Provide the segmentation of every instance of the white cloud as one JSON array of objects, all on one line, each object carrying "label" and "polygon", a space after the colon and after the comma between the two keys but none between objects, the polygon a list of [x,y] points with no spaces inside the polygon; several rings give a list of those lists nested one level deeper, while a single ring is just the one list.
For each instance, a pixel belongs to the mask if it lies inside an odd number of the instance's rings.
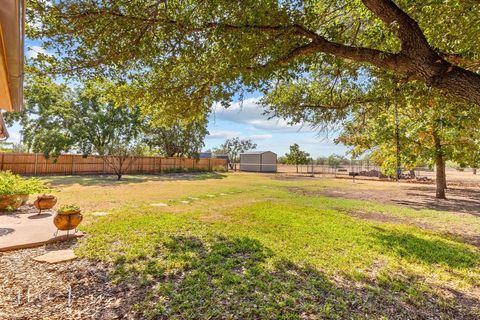
[{"label": "white cloud", "polygon": [[249,136],[250,139],[255,140],[267,140],[272,138],[273,136],[270,134],[256,134],[258,135],[253,135]]},{"label": "white cloud", "polygon": [[51,55],[51,53],[50,53],[40,46],[35,45],[33,46],[28,47],[28,49],[26,53],[26,56],[28,59],[35,58],[37,57],[39,53],[49,55]]},{"label": "white cloud", "polygon": [[263,108],[258,103],[260,98],[250,98],[240,102],[235,102],[228,108],[224,108],[220,105],[216,105],[214,109],[214,119],[224,120],[248,125],[252,128],[263,130],[280,130],[283,132],[309,132],[313,131],[307,126],[297,125],[290,126],[286,120],[277,118],[269,119],[269,116],[263,114]]},{"label": "white cloud", "polygon": [[226,139],[236,137],[240,135],[242,133],[237,131],[219,130],[212,130],[208,136],[207,135],[207,139]]}]

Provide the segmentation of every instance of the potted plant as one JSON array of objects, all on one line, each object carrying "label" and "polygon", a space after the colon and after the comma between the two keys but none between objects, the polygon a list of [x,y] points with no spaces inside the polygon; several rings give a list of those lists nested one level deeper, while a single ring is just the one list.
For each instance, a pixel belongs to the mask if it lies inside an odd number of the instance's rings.
[{"label": "potted plant", "polygon": [[40,180],[36,178],[32,178],[28,179],[21,179],[18,184],[17,191],[22,199],[22,205],[25,205],[27,203],[30,194],[41,193],[39,192],[45,191],[45,187],[43,182]]},{"label": "potted plant", "polygon": [[25,179],[20,176],[13,173],[9,171],[0,172],[0,211],[9,210],[7,211],[12,211],[17,209],[28,200],[28,195],[32,193],[41,192],[44,188],[43,182],[35,178]]},{"label": "potted plant", "polygon": [[48,210],[52,208],[57,203],[57,199],[55,196],[51,195],[43,194],[44,195],[39,195],[35,201],[34,204],[37,209],[39,209],[39,214],[43,210]]},{"label": "potted plant", "polygon": [[54,217],[54,223],[58,230],[66,231],[74,229],[79,225],[83,218],[80,207],[74,204],[69,204],[63,206],[59,209]]}]

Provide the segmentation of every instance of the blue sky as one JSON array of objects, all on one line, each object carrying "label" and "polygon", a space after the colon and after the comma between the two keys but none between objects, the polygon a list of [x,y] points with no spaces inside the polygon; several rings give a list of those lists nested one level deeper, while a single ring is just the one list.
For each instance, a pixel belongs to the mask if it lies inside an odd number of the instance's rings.
[{"label": "blue sky", "polygon": [[205,139],[206,149],[212,148],[220,145],[225,139],[238,136],[244,138],[250,138],[258,145],[258,150],[270,150],[282,155],[288,152],[289,146],[294,143],[298,143],[302,149],[308,152],[314,157],[329,155],[333,153],[340,154],[344,154],[347,150],[346,146],[334,144],[332,137],[327,138],[323,136],[319,136],[317,132],[313,131],[308,127],[299,125],[293,126],[288,125],[286,121],[282,119],[268,119],[268,117],[262,114],[262,107],[256,104],[260,97],[249,97],[241,102],[235,102],[227,109],[219,107],[215,108],[209,120],[209,128],[210,135]]},{"label": "blue sky", "polygon": [[[346,146],[334,144],[332,137],[327,138],[323,136],[319,136],[317,132],[313,131],[308,127],[299,125],[293,126],[288,125],[284,119],[268,119],[268,116],[262,115],[262,108],[256,104],[260,97],[259,95],[254,95],[245,99],[241,102],[235,102],[227,109],[220,107],[215,107],[209,119],[208,129],[211,134],[205,138],[205,150],[217,147],[228,138],[237,137],[252,139],[258,145],[257,150],[270,150],[280,155],[284,155],[288,150],[290,145],[294,143],[298,143],[302,150],[309,152],[312,157],[327,156],[334,153],[339,154],[345,154],[347,150]],[[31,57],[35,55],[39,52],[44,52],[38,43],[27,41],[26,57]],[[8,129],[11,137],[9,141],[16,142],[20,142],[20,127],[16,125]]]}]

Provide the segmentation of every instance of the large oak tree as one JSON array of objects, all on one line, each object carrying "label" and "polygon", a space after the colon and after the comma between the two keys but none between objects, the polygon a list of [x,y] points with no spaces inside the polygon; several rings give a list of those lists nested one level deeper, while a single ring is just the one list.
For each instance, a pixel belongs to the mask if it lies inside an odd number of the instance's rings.
[{"label": "large oak tree", "polygon": [[277,80],[308,79],[311,67],[332,58],[334,65],[346,61],[358,71],[371,68],[394,72],[406,81],[417,81],[480,106],[480,43],[477,39],[480,32],[480,0],[368,0],[294,1],[255,0],[247,1],[211,0],[206,1],[160,0],[141,1],[121,0],[59,0],[55,1],[31,0],[28,7],[28,37],[45,40],[46,49],[57,51],[55,56],[39,55],[39,63],[44,71],[85,76],[94,73],[103,73],[127,84],[122,95],[147,109],[176,108],[170,114],[187,117],[208,109],[214,101],[228,102],[239,89],[246,88],[268,91]]}]

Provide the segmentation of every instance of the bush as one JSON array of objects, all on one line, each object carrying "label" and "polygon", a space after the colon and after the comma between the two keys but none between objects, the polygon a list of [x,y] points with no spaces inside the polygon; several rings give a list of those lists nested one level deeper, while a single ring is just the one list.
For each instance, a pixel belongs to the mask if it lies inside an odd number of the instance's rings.
[{"label": "bush", "polygon": [[15,195],[39,193],[45,190],[44,184],[41,180],[34,178],[25,179],[20,176],[9,171],[2,171],[0,174],[0,195]]},{"label": "bush", "polygon": [[227,171],[224,166],[218,165],[220,166],[214,166],[212,169],[212,171],[219,172],[225,172]]}]

